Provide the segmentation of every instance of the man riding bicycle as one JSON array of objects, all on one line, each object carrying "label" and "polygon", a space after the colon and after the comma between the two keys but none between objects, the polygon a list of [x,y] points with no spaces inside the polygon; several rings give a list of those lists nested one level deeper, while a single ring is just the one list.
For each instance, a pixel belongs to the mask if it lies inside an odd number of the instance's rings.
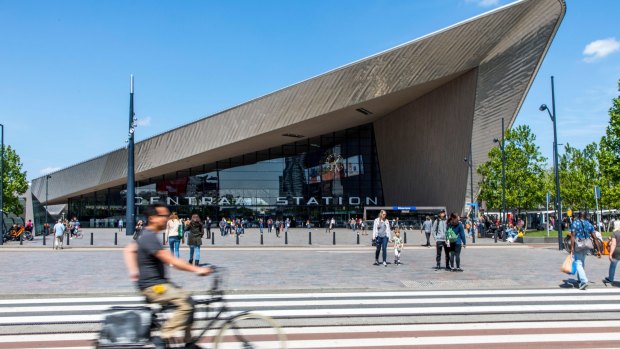
[{"label": "man riding bicycle", "polygon": [[[130,279],[135,282],[143,295],[149,303],[156,303],[164,306],[169,304],[176,306],[175,313],[162,325],[160,336],[161,340],[154,343],[156,348],[161,349],[166,348],[168,344],[174,341],[175,334],[179,331],[184,331],[184,342],[188,343],[191,339],[191,329],[193,306],[189,293],[171,283],[165,275],[165,265],[170,265],[180,270],[195,272],[198,276],[206,276],[213,271],[207,267],[195,266],[173,256],[168,250],[163,248],[160,237],[156,235],[165,229],[170,212],[164,204],[154,204],[146,207],[144,211],[147,223],[136,242],[131,243],[124,249],[124,259],[128,269]],[[187,344],[185,348],[200,348],[194,344]]]}]

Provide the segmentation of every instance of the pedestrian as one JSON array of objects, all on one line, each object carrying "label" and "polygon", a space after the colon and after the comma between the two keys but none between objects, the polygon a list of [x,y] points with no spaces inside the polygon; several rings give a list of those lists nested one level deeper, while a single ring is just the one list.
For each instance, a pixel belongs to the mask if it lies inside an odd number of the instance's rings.
[{"label": "pedestrian", "polygon": [[280,234],[284,231],[284,220],[277,220],[278,226],[276,230],[276,234],[277,238],[280,238]]},{"label": "pedestrian", "polygon": [[291,224],[291,222],[290,218],[287,217],[285,221],[285,233],[288,233],[289,228]]},{"label": "pedestrian", "polygon": [[225,236],[226,232],[225,233],[226,225],[226,221],[224,217],[223,216],[219,223],[219,225],[220,233],[222,237]]},{"label": "pedestrian", "polygon": [[188,225],[188,244],[190,248],[190,253],[188,263],[192,264],[193,261],[196,266],[200,266],[200,247],[202,244],[202,238],[204,234],[203,225],[198,214],[192,214],[191,220]]},{"label": "pedestrian", "polygon": [[381,263],[387,268],[387,245],[390,238],[390,226],[389,222],[386,218],[386,210],[381,210],[378,217],[374,220],[373,229],[373,233],[372,237],[375,242],[376,246],[375,257],[375,261],[374,265],[380,265],[379,260],[379,255],[382,251],[383,262]]},{"label": "pedestrian", "polygon": [[336,221],[335,223],[335,219],[333,216],[329,222],[329,233],[331,233],[331,232],[335,227]]},{"label": "pedestrian", "polygon": [[609,267],[608,276],[603,279],[603,283],[607,286],[607,284],[613,284],[615,277],[615,273],[617,264],[620,259],[620,246],[618,243],[620,240],[620,228],[613,231],[609,248],[610,253],[609,254],[610,265]]},{"label": "pedestrian", "polygon": [[271,217],[269,217],[267,221],[268,229],[268,233],[271,233],[272,231],[273,225],[273,221]]},{"label": "pedestrian", "polygon": [[123,230],[123,220],[121,219],[119,219],[118,224],[118,228],[121,233]]},{"label": "pedestrian", "polygon": [[[176,213],[177,212],[173,212],[169,217],[166,227],[165,233],[169,247],[170,253],[177,258],[181,257],[179,252],[181,240],[184,231],[181,223]],[[166,239],[164,237],[164,244],[166,243]]]},{"label": "pedestrian", "polygon": [[618,216],[616,216],[613,221],[613,231],[618,230],[616,229],[620,229],[620,217]]},{"label": "pedestrian", "polygon": [[426,216],[426,220],[423,222],[421,232],[425,233],[426,240],[426,244],[422,245],[423,246],[431,248],[430,239],[430,237],[432,229],[432,221],[430,216]]},{"label": "pedestrian", "polygon": [[456,213],[451,213],[446,232],[446,241],[448,245],[450,253],[450,267],[452,271],[459,272],[464,271],[460,267],[460,257],[461,249],[466,247],[466,236],[464,228],[462,223],[460,222],[459,217]]},{"label": "pedestrian", "polygon": [[43,226],[44,235],[47,236],[49,235],[50,229],[50,225],[47,223],[46,222]]},{"label": "pedestrian", "polygon": [[309,230],[307,231],[311,232],[312,224],[311,225],[309,218],[306,222],[305,227]]},{"label": "pedestrian", "polygon": [[442,251],[443,249],[445,256],[445,270],[450,271],[451,269],[449,265],[449,255],[448,244],[447,246],[445,235],[447,227],[445,214],[445,210],[441,210],[437,219],[433,223],[432,230],[432,234],[434,239],[436,243],[436,271],[441,269],[440,263],[441,259]]},{"label": "pedestrian", "polygon": [[259,231],[261,235],[263,235],[263,231],[264,227],[263,220],[262,218],[259,218],[259,222],[258,223],[259,227]]},{"label": "pedestrian", "polygon": [[59,220],[54,226],[53,228],[55,235],[54,249],[63,249],[63,237],[66,230],[66,228],[64,224],[63,224],[61,220]]},{"label": "pedestrian", "polygon": [[353,232],[353,233],[357,233],[357,221],[354,217],[351,221],[351,225]]},{"label": "pedestrian", "polygon": [[[209,268],[199,268],[174,257],[168,251],[164,249],[160,239],[155,235],[165,229],[170,212],[162,203],[146,206],[142,213],[146,216],[147,224],[137,242],[128,244],[124,251],[124,259],[131,281],[135,282],[148,303],[155,303],[163,306],[174,305],[174,310],[159,329],[159,337],[152,337],[156,349],[168,348],[178,331],[183,331],[185,335],[185,343],[191,342],[191,326],[194,307],[189,293],[171,283],[166,276],[165,265],[173,265],[176,269],[195,273],[196,275],[205,276],[213,271]],[[191,343],[184,348],[199,348]]]},{"label": "pedestrian", "polygon": [[360,221],[361,231],[362,229],[362,235],[368,235],[366,227],[366,222],[362,221]]},{"label": "pedestrian", "polygon": [[585,218],[585,212],[579,212],[578,219],[575,219],[571,225],[571,249],[576,266],[577,273],[579,281],[579,290],[585,290],[588,286],[588,280],[585,271],[585,262],[586,256],[593,247],[593,241],[597,238],[594,234],[594,227]]},{"label": "pedestrian", "polygon": [[395,230],[393,239],[392,240],[394,244],[394,253],[395,257],[394,262],[395,265],[399,265],[401,264],[400,259],[402,250],[404,247],[404,242],[401,240],[400,235],[400,228],[397,227]]}]

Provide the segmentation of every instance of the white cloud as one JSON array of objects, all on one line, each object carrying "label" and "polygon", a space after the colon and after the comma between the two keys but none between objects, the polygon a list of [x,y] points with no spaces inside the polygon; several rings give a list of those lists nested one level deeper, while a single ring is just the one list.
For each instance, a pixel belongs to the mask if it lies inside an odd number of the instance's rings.
[{"label": "white cloud", "polygon": [[146,116],[148,117],[140,118],[136,122],[138,126],[147,127],[151,125],[151,118],[150,116]]},{"label": "white cloud", "polygon": [[467,4],[468,3],[474,3],[479,6],[482,7],[488,7],[497,6],[501,3],[500,2],[499,0],[465,0]]},{"label": "white cloud", "polygon": [[47,167],[42,169],[41,168],[40,173],[43,175],[49,174],[50,173],[55,172],[61,169],[60,167]]},{"label": "white cloud", "polygon": [[617,51],[620,51],[620,42],[615,39],[615,37],[600,40],[596,40],[588,44],[583,51],[583,53],[585,56],[584,61],[589,63],[596,61],[605,57]]}]

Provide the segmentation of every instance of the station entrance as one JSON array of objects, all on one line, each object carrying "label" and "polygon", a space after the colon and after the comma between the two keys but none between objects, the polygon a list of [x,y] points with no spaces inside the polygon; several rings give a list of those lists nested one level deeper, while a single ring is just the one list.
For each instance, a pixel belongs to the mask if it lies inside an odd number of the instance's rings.
[{"label": "station entrance", "polygon": [[369,206],[364,208],[364,220],[371,228],[375,218],[377,218],[380,211],[385,210],[387,214],[387,219],[391,221],[398,217],[400,226],[408,230],[421,229],[423,223],[427,216],[430,216],[433,221],[441,210],[445,210],[446,208],[442,206],[430,206],[426,207],[420,206]]}]

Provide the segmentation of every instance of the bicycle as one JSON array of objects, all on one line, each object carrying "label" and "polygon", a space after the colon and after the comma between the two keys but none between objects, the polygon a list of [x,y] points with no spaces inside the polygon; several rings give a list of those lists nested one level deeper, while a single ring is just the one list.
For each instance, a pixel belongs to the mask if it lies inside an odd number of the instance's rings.
[{"label": "bicycle", "polygon": [[[227,305],[225,296],[221,287],[224,269],[210,266],[213,270],[213,283],[206,297],[192,297],[194,305],[194,311],[192,319],[192,333],[198,331],[198,335],[193,335],[191,340],[188,344],[198,345],[207,332],[217,330],[217,334],[205,337],[212,338],[213,348],[217,349],[221,347],[250,349],[263,348],[263,342],[270,348],[286,348],[287,337],[276,322],[271,317],[248,311],[238,312],[231,312]],[[158,337],[154,335],[161,327],[169,312],[173,309],[172,305],[158,308],[144,307],[112,307],[108,312],[117,312],[122,315],[122,319],[118,317],[109,321],[103,327],[95,348],[143,348],[157,341]],[[119,335],[119,331],[130,332],[134,337]],[[205,322],[204,326],[199,325],[200,320]],[[144,321],[150,317],[150,323]]]}]

